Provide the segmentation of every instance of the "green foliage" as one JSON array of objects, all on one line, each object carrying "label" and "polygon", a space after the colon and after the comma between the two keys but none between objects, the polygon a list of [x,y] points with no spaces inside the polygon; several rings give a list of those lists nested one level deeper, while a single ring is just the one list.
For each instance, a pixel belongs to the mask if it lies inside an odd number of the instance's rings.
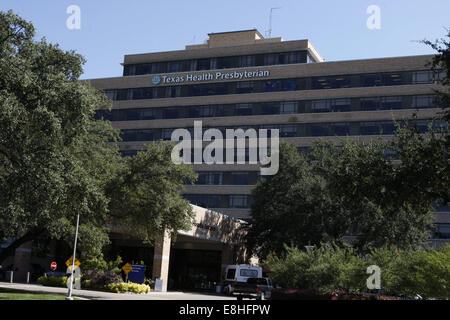
[{"label": "green foliage", "polygon": [[146,151],[139,152],[135,157],[128,157],[122,171],[109,186],[108,191],[111,200],[110,205],[111,218],[114,225],[123,232],[138,236],[146,243],[150,242],[163,235],[164,231],[170,230],[175,238],[177,230],[185,230],[189,229],[192,216],[192,209],[188,201],[181,196],[180,192],[186,183],[195,181],[196,175],[191,166],[183,164],[179,165],[174,164],[171,158],[173,143],[161,141],[149,144]]},{"label": "green foliage", "polygon": [[77,80],[83,71],[84,58],[73,51],[65,51],[43,39],[39,41],[34,40],[35,30],[31,24],[10,11],[0,13],[0,119],[0,238],[15,237],[22,235],[0,254],[0,262],[22,243],[43,235],[49,238],[73,240],[76,216],[79,212],[81,221],[79,240],[80,250],[97,252],[108,242],[105,225],[109,200],[104,191],[105,184],[114,176],[121,158],[116,145],[108,142],[117,140],[118,134],[108,122],[94,121],[94,111],[110,104],[105,95],[90,86],[89,82]]},{"label": "green foliage", "polygon": [[275,283],[279,283],[282,287],[289,288],[297,288],[328,291],[336,291],[340,290],[351,291],[359,291],[365,286],[366,270],[364,260],[351,248],[341,248],[332,244],[324,244],[319,247],[305,251],[302,251],[294,247],[286,247],[286,254],[279,258],[273,254],[269,255],[264,264],[270,271],[270,275]]},{"label": "green foliage", "polygon": [[248,247],[263,258],[270,252],[283,253],[285,243],[300,247],[310,244],[318,244],[322,241],[334,240],[338,241],[348,228],[347,214],[335,199],[331,198],[324,179],[313,171],[313,163],[304,155],[299,154],[295,147],[285,142],[280,142],[280,169],[276,175],[264,177],[258,183],[252,193],[252,213],[250,222],[246,228],[247,232],[246,238]]},{"label": "green foliage", "polygon": [[123,261],[121,257],[119,256],[113,261],[106,261],[103,256],[103,254],[99,254],[101,255],[91,256],[87,256],[82,259],[83,267],[84,271],[85,270],[110,271],[111,270],[115,272],[120,272],[120,266],[122,265]]},{"label": "green foliage", "polygon": [[37,281],[38,283],[45,286],[56,287],[66,287],[67,285],[67,281],[68,277],[64,276],[63,277],[51,276],[45,277],[47,276],[42,276],[37,279]]},{"label": "green foliage", "polygon": [[270,276],[274,282],[285,288],[305,289],[323,291],[367,292],[366,279],[370,276],[365,272],[370,265],[380,266],[381,274],[381,291],[389,295],[414,297],[418,294],[428,298],[448,299],[450,295],[450,244],[438,250],[434,249],[425,250],[421,248],[411,249],[402,249],[386,246],[375,249],[364,256],[360,255],[353,248],[340,248],[334,245],[323,244],[319,247],[304,252],[294,247],[286,247],[286,253],[280,257],[271,253],[263,263],[270,271]]},{"label": "green foliage", "polygon": [[111,270],[107,271],[97,270],[89,270],[84,272],[83,273],[82,278],[85,286],[89,288],[98,289],[102,289],[111,284],[116,284],[122,282],[123,280],[119,272]]},{"label": "green foliage", "polygon": [[127,283],[122,282],[122,283],[111,284],[106,286],[107,289],[112,292],[119,293],[127,292],[140,293],[138,294],[145,293],[149,293],[151,289],[149,288],[151,287],[145,284],[138,284],[129,282]]}]

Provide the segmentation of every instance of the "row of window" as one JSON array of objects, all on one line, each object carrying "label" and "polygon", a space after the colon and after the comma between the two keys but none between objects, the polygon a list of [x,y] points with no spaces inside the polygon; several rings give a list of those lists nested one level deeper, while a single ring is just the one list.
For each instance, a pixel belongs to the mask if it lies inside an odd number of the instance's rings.
[{"label": "row of window", "polygon": [[[279,137],[283,138],[294,137],[310,137],[333,136],[347,136],[370,135],[393,135],[396,131],[396,126],[394,121],[376,121],[356,122],[340,122],[318,123],[305,123],[287,124],[267,125],[224,127],[215,128],[221,131],[224,138],[226,137],[226,129],[240,129],[244,130],[253,129],[257,130],[262,129],[279,129]],[[144,141],[167,140],[171,140],[171,135],[175,128],[158,129],[124,129],[121,134],[123,141]],[[428,129],[428,120],[419,120],[413,122],[418,128],[421,133],[425,133]],[[437,128],[446,126],[446,122],[441,122],[435,121],[433,125]],[[194,128],[186,128],[190,133],[194,138]],[[203,127],[202,129],[204,133],[208,128]],[[268,137],[272,133],[269,130]],[[411,126],[413,121],[410,121]]]},{"label": "row of window", "polygon": [[195,184],[198,185],[255,185],[259,177],[259,171],[239,171],[231,172],[227,171],[225,172],[215,171],[210,172],[198,172],[198,178]]},{"label": "row of window", "polygon": [[251,196],[247,195],[218,195],[214,194],[208,195],[184,194],[183,197],[191,203],[198,206],[210,209],[219,208],[245,209],[250,208],[251,204]]},{"label": "row of window", "polygon": [[267,66],[289,64],[314,62],[306,51],[296,51],[292,52],[289,52],[251,55],[224,57],[197,59],[165,62],[160,62],[141,64],[133,64],[125,65],[123,75],[126,76],[151,74],[172,73],[180,72],[201,71],[223,69],[250,67]]},{"label": "row of window", "polygon": [[450,223],[436,223],[433,228],[432,231],[432,239],[450,239]]},{"label": "row of window", "polygon": [[287,79],[279,79],[252,81],[213,83],[205,84],[156,87],[105,90],[105,94],[112,100],[118,101],[125,100],[132,100],[185,97],[219,95],[256,93],[307,90],[349,88],[362,87],[387,86],[417,84],[430,84],[435,82],[443,77],[444,73],[435,74],[431,71],[424,71],[416,72],[407,71],[403,72],[395,72],[375,74],[341,75],[336,76],[314,77]]},{"label": "row of window", "polygon": [[110,110],[97,110],[95,117],[98,119],[102,118],[111,121],[129,121],[163,119],[197,118],[216,117],[287,114],[341,112],[356,111],[391,110],[400,109],[420,109],[442,107],[435,95],[418,95],[414,96],[395,96],[341,99],[304,100],[300,101],[296,101],[251,103],[246,103],[219,105],[193,106],[150,108],[116,109]]}]

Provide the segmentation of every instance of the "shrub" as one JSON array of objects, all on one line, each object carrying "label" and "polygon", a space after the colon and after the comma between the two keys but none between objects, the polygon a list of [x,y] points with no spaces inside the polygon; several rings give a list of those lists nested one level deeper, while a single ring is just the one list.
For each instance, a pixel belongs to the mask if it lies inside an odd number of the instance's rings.
[{"label": "shrub", "polygon": [[88,270],[83,273],[82,279],[83,277],[83,285],[86,287],[96,289],[102,289],[106,286],[110,284],[119,283],[123,281],[121,275],[115,271],[111,270],[106,272],[101,270]]},{"label": "shrub", "polygon": [[110,284],[106,286],[107,289],[112,292],[119,293],[125,292],[142,293],[146,293],[150,292],[150,286],[149,286],[145,284],[140,284],[128,282],[129,283],[122,282],[120,283]]},{"label": "shrub", "polygon": [[61,277],[53,276],[45,277],[47,276],[42,276],[37,279],[37,282],[45,286],[58,287],[66,287],[67,285],[67,281],[68,277],[66,276]]},{"label": "shrub", "polygon": [[274,255],[269,255],[264,264],[270,270],[270,274],[274,282],[286,288],[297,288],[327,291],[342,290],[348,291],[353,290],[357,291],[364,287],[366,276],[365,261],[351,248],[340,248],[332,244],[324,244],[320,247],[306,251],[302,251],[297,248],[286,247],[286,255],[280,258]]}]

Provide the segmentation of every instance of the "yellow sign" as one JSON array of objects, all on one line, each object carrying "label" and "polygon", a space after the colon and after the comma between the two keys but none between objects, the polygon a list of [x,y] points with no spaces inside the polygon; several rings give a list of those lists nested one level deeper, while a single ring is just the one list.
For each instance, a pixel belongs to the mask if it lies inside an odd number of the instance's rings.
[{"label": "yellow sign", "polygon": [[[66,263],[66,267],[67,265],[68,267],[72,265],[73,260],[73,256],[72,256],[66,261],[65,265]],[[78,259],[75,259],[75,264],[76,266],[80,266],[80,263]]]},{"label": "yellow sign", "polygon": [[128,263],[126,263],[122,268],[123,271],[127,274],[132,270],[132,266]]}]

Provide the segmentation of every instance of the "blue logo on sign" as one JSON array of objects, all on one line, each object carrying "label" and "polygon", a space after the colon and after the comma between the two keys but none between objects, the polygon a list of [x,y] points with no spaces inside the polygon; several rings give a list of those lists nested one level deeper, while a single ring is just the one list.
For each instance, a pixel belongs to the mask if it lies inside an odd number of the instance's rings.
[{"label": "blue logo on sign", "polygon": [[157,75],[153,76],[152,81],[152,82],[154,85],[158,85],[160,82],[161,81],[160,76]]}]

